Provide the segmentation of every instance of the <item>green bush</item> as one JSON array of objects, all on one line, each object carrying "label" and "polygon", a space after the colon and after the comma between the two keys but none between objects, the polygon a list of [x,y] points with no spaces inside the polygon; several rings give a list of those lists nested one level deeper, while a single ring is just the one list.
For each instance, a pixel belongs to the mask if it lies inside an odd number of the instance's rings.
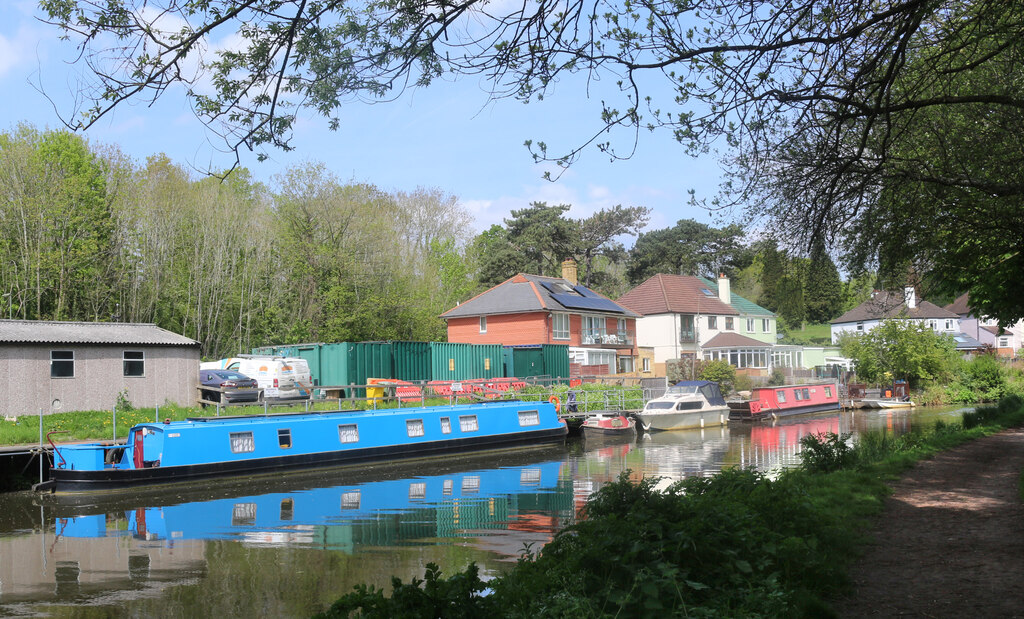
[{"label": "green bush", "polygon": [[698,378],[702,380],[717,382],[724,395],[733,392],[736,378],[736,368],[731,365],[725,360],[715,360],[703,363],[698,372]]},{"label": "green bush", "polygon": [[850,466],[854,463],[856,455],[849,442],[852,435],[848,433],[838,435],[832,432],[807,434],[799,440],[803,450],[799,452],[802,468],[808,472],[819,473],[826,473],[836,471]]}]

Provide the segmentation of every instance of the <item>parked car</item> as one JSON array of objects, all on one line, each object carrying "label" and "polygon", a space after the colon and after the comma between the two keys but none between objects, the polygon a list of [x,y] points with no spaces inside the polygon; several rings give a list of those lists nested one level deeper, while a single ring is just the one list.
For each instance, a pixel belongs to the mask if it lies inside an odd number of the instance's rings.
[{"label": "parked car", "polygon": [[225,389],[223,392],[202,390],[201,399],[213,402],[235,403],[240,402],[255,402],[259,400],[261,391],[256,380],[236,371],[215,369],[200,369],[200,382],[202,386]]},{"label": "parked car", "polygon": [[262,393],[262,397],[272,401],[300,399],[310,399],[312,390],[312,382],[308,364],[305,359],[294,357],[248,355],[241,357],[226,358],[216,361],[200,363],[200,370],[217,369],[233,371],[254,378],[257,382]]}]

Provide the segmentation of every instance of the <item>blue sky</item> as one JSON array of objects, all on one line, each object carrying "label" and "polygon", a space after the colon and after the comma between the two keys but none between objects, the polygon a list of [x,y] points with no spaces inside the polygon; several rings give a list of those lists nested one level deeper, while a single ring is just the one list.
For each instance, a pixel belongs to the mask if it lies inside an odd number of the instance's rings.
[{"label": "blue sky", "polygon": [[[546,142],[551,150],[567,149],[585,141],[596,128],[601,98],[586,95],[585,84],[576,80],[562,81],[544,101],[525,104],[510,99],[488,103],[485,84],[471,77],[455,83],[438,82],[428,88],[408,91],[398,101],[373,105],[351,103],[340,112],[341,129],[329,132],[326,120],[306,112],[300,117],[290,154],[272,150],[270,160],[261,163],[251,154],[241,160],[257,179],[272,184],[274,175],[307,161],[320,161],[342,179],[370,183],[389,191],[412,190],[419,186],[436,187],[456,196],[474,218],[473,226],[477,232],[503,220],[512,209],[524,208],[533,201],[572,205],[570,217],[586,217],[598,209],[621,204],[655,209],[648,229],[665,228],[686,217],[714,225],[720,224],[707,211],[687,205],[689,189],[710,198],[719,184],[720,171],[714,157],[689,158],[667,133],[641,133],[637,154],[631,160],[612,162],[595,148],[587,149],[580,160],[554,183],[543,179],[543,173],[554,166],[535,164],[523,144],[526,139]],[[5,0],[0,6],[0,129],[9,130],[22,121],[41,129],[61,127],[54,105],[30,84],[41,82],[47,95],[68,109],[78,67],[68,63],[75,51],[69,43],[58,41],[59,32],[35,19],[36,0]],[[202,169],[228,167],[234,156],[216,151],[217,138],[208,134],[179,92],[168,92],[156,105],[126,105],[88,131],[90,141],[115,144],[138,161],[162,151],[177,163]],[[631,136],[623,136],[625,149]]]}]

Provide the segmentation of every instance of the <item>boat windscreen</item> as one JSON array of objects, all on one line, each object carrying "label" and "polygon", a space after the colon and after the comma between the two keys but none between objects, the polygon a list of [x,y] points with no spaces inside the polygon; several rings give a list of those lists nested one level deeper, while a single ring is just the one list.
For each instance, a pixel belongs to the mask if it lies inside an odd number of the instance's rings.
[{"label": "boat windscreen", "polygon": [[649,401],[645,406],[645,410],[658,410],[669,409],[673,407],[674,403],[673,401]]},{"label": "boat windscreen", "polygon": [[693,394],[698,392],[698,386],[694,385],[676,385],[668,388],[666,393],[675,395],[682,394]]}]

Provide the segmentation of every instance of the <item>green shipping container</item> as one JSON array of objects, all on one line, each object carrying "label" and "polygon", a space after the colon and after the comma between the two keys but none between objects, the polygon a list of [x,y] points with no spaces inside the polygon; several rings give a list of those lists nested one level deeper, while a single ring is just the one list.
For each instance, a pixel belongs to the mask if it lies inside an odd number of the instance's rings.
[{"label": "green shipping container", "polygon": [[534,346],[514,346],[505,348],[506,376],[524,378],[538,376],[548,376],[554,378],[569,378],[569,358],[567,345],[538,345]]},{"label": "green shipping container", "polygon": [[456,381],[481,378],[495,378],[504,376],[504,350],[500,344],[484,345],[457,343],[431,342],[431,380]]},{"label": "green shipping container", "polygon": [[395,341],[393,345],[393,374],[392,378],[409,381],[432,381],[431,362],[431,342]]}]

